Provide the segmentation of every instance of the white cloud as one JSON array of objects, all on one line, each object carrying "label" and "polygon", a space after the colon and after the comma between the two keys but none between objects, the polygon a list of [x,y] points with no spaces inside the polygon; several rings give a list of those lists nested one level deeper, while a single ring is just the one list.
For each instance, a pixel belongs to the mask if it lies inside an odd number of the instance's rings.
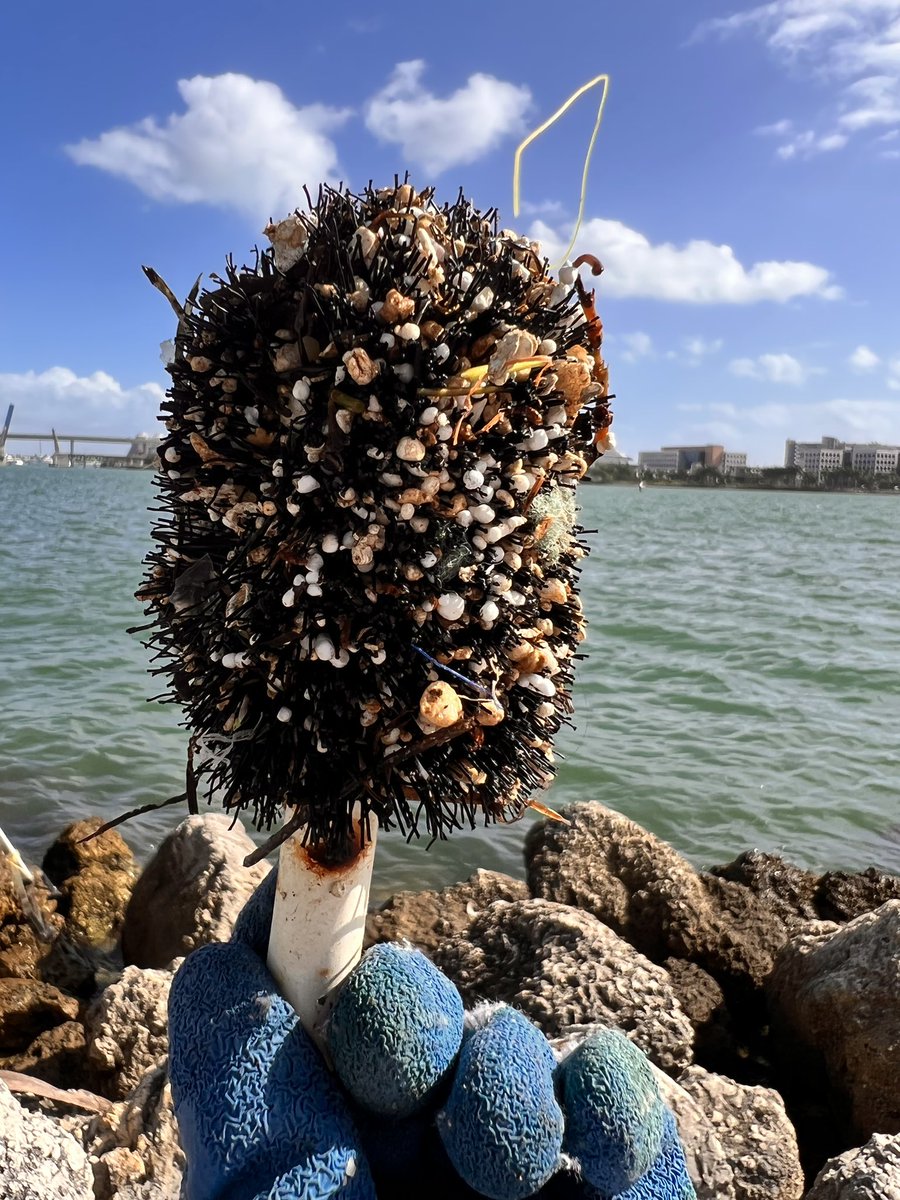
[{"label": "white cloud", "polygon": [[639,358],[651,357],[655,354],[651,336],[644,332],[638,331],[637,332],[620,335],[616,338],[617,344],[621,343],[624,347],[619,356],[624,360],[628,362],[636,362]]},{"label": "white cloud", "polygon": [[715,33],[721,37],[748,34],[761,39],[773,55],[788,65],[794,74],[805,72],[817,82],[826,81],[838,89],[835,105],[821,114],[820,128],[796,133],[791,122],[783,119],[758,131],[786,138],[777,152],[782,159],[807,158],[820,153],[841,149],[853,136],[878,127],[900,128],[900,0],[772,0],[730,15],[704,22],[696,31],[695,39]]},{"label": "white cloud", "polygon": [[397,64],[386,86],[368,101],[365,111],[366,127],[380,140],[399,144],[408,162],[419,165],[430,174],[438,174],[453,166],[472,162],[489,152],[506,136],[523,131],[523,116],[532,102],[528,87],[511,84],[484,73],[472,74],[465,84],[446,98],[439,98],[425,88],[422,79],[426,64],[422,59]]},{"label": "white cloud", "polygon": [[888,364],[888,373],[886,382],[889,389],[896,391],[900,391],[900,358],[894,358]]},{"label": "white cloud", "polygon": [[[625,297],[646,297],[685,303],[718,303],[747,304],[762,301],[785,302],[799,296],[815,295],[827,299],[837,299],[842,290],[833,284],[829,271],[807,262],[775,261],[757,263],[745,268],[730,246],[694,239],[681,247],[668,243],[653,244],[646,236],[618,221],[595,218],[584,223],[578,235],[574,253],[599,251],[605,268],[601,286],[608,294]],[[540,220],[531,225],[530,235],[540,241],[552,264],[558,262],[568,242],[564,236]]]},{"label": "white cloud", "polygon": [[786,353],[778,354],[763,354],[754,359],[747,357],[734,359],[729,364],[729,370],[735,376],[794,386],[802,386],[812,375],[824,373],[821,368],[807,366],[791,355]]},{"label": "white cloud", "polygon": [[40,373],[33,371],[17,374],[0,374],[0,396],[16,406],[11,431],[47,433],[54,427],[58,433],[130,436],[141,431],[153,433],[157,426],[156,418],[165,395],[163,388],[154,381],[127,388],[107,372],[97,371],[87,376],[79,376],[68,367],[54,366]]},{"label": "white cloud", "polygon": [[93,166],[125,179],[156,200],[208,204],[240,210],[261,224],[270,216],[279,217],[303,202],[303,185],[315,189],[322,182],[336,179],[339,171],[336,147],[326,135],[347,120],[351,112],[317,104],[296,108],[275,84],[232,73],[211,77],[199,75],[177,83],[186,111],[172,114],[161,124],[151,115],[129,126],[115,128],[65,148],[77,164]]},{"label": "white cloud", "polygon": [[698,361],[708,356],[718,353],[723,347],[722,339],[708,340],[698,336],[685,339],[684,348],[689,358]]},{"label": "white cloud", "polygon": [[865,345],[860,345],[853,351],[848,360],[850,365],[856,370],[866,372],[874,370],[879,364],[881,360],[878,355]]},{"label": "white cloud", "polygon": [[850,442],[878,441],[890,444],[900,444],[900,399],[866,398],[857,399],[833,398],[794,404],[768,403],[744,407],[734,404],[693,405],[680,409],[692,418],[679,427],[670,429],[665,438],[673,444],[711,440],[722,442],[730,449],[747,451],[751,463],[764,466],[783,463],[784,439],[818,441],[824,432]]}]

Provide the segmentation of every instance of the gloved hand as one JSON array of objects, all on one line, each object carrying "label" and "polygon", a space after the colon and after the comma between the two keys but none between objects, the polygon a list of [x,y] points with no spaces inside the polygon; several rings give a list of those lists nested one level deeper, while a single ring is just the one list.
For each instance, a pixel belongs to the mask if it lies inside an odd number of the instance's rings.
[{"label": "gloved hand", "polygon": [[586,1040],[559,1065],[539,1029],[509,1006],[484,1006],[465,1016],[457,989],[419,951],[391,943],[373,947],[344,984],[328,1026],[328,1047],[334,1063],[333,1075],[264,966],[275,890],[274,870],[241,912],[230,943],[205,946],[189,956],[176,975],[169,998],[170,1074],[176,1114],[187,1161],[182,1200],[358,1200],[486,1196],[498,1200],[518,1200],[530,1196],[600,1200],[695,1200],[673,1118],[661,1099],[647,1061],[626,1037],[609,1029]]}]

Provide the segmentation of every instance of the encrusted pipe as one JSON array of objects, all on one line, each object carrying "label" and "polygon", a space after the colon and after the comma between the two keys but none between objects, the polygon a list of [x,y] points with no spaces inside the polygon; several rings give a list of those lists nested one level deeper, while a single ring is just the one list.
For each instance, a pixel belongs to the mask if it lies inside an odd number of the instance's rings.
[{"label": "encrusted pipe", "polygon": [[322,1028],[336,997],[338,987],[361,958],[375,850],[376,823],[370,814],[368,841],[363,835],[357,813],[354,823],[357,844],[349,857],[336,865],[317,857],[314,847],[303,845],[303,829],[281,844],[278,877],[268,953],[268,966],[282,994],[295,1009],[305,1029],[319,1044],[323,1041]]}]

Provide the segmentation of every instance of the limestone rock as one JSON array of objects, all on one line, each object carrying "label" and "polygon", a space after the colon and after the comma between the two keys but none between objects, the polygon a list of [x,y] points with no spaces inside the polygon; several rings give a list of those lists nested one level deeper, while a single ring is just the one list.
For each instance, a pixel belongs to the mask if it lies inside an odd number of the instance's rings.
[{"label": "limestone rock", "polygon": [[900,900],[894,900],[842,927],[827,924],[811,926],[809,932],[794,939],[780,955],[767,991],[780,1042],[788,1054],[797,1053],[797,1047],[804,1048],[823,1063],[837,1105],[844,1101],[857,1136],[868,1139],[873,1133],[900,1133]]},{"label": "limestone rock", "polygon": [[366,946],[379,942],[408,940],[429,956],[447,938],[465,930],[475,916],[497,900],[511,901],[529,899],[528,888],[524,882],[498,872],[478,869],[469,879],[437,891],[397,892],[376,911],[369,914],[366,925]]},{"label": "limestone rock", "polygon": [[136,884],[127,911],[122,940],[125,961],[141,967],[162,968],[201,945],[228,939],[239,911],[270,870],[265,861],[245,869],[242,861],[255,847],[243,828],[224,815],[210,813],[188,817],[163,841]]},{"label": "limestone rock", "polygon": [[110,870],[137,873],[134,855],[117,830],[110,830],[87,841],[83,840],[99,829],[105,823],[101,817],[91,817],[71,824],[56,838],[44,856],[43,868],[51,880],[58,885],[87,867],[93,865],[101,865]]},{"label": "limestone rock", "polygon": [[655,1066],[654,1071],[663,1099],[673,1112],[684,1149],[687,1166],[699,1200],[739,1200],[735,1184],[735,1173],[720,1137],[709,1115],[687,1091]]},{"label": "limestone rock", "polygon": [[173,972],[131,967],[125,969],[120,979],[105,988],[92,1004],[86,1016],[88,1036],[88,1059],[97,1073],[102,1091],[111,1098],[123,1098],[135,1087],[146,1072],[168,1053],[167,1004]]},{"label": "limestone rock", "polygon": [[852,1149],[826,1163],[807,1195],[806,1200],[900,1200],[900,1136],[875,1134],[864,1146]]},{"label": "limestone rock", "polygon": [[727,865],[712,868],[711,874],[746,886],[777,911],[788,925],[794,926],[798,921],[825,920],[843,923],[878,907],[892,899],[900,899],[900,876],[870,868],[861,872],[831,871],[819,876],[791,864],[777,855],[754,850],[743,854]]},{"label": "limestone rock", "polygon": [[94,1200],[93,1175],[86,1153],[73,1136],[59,1127],[54,1121],[40,1113],[29,1112],[16,1101],[4,1083],[0,1083],[0,1194],[6,1200]]},{"label": "limestone rock", "polygon": [[900,900],[900,876],[877,871],[874,867],[861,872],[853,873],[840,871],[826,872],[819,881],[819,906],[821,919],[844,923],[872,911],[891,900]]},{"label": "limestone rock", "polygon": [[593,916],[564,905],[541,900],[497,902],[474,918],[465,932],[444,942],[435,952],[435,961],[456,984],[469,1007],[483,999],[506,1002],[522,1010],[549,1036],[559,1035],[569,1026],[600,1023],[621,1029],[661,1068],[676,1072],[692,1060],[693,1031],[670,988],[666,972],[645,959]]},{"label": "limestone rock", "polygon": [[85,1055],[87,1044],[84,1026],[79,1021],[67,1021],[38,1035],[22,1053],[0,1059],[0,1064],[3,1068],[34,1076],[60,1088],[80,1088],[86,1085]]},{"label": "limestone rock", "polygon": [[[41,978],[40,965],[50,943],[62,925],[62,918],[56,914],[56,903],[42,875],[36,871],[35,885],[29,887],[27,895],[21,882],[4,857],[0,855],[0,977],[35,979]],[[26,913],[26,906],[30,907],[30,913]]]},{"label": "limestone rock", "polygon": [[38,981],[8,978],[0,980],[0,1054],[10,1055],[21,1052],[42,1032],[78,1016],[78,1002],[55,987]]},{"label": "limestone rock", "polygon": [[94,1119],[86,1133],[86,1144],[96,1168],[96,1200],[176,1200],[179,1194],[184,1164],[165,1063],[159,1063],[144,1074],[130,1094],[107,1113]]},{"label": "limestone rock", "polygon": [[758,990],[770,972],[775,955],[788,937],[784,922],[747,887],[710,875],[701,875],[673,848],[626,817],[595,803],[576,804],[564,811],[570,825],[548,822],[532,827],[526,839],[527,878],[533,895],[582,908],[604,922],[654,962],[674,957],[697,963],[727,989]]},{"label": "limestone rock", "polygon": [[800,1200],[804,1193],[804,1177],[799,1158],[796,1134],[778,1092],[767,1088],[742,1085],[726,1077],[708,1072],[697,1066],[690,1066],[678,1079],[679,1085],[696,1103],[708,1119],[724,1150],[725,1156],[733,1171],[735,1200]]},{"label": "limestone rock", "polygon": [[775,854],[753,850],[740,855],[730,863],[712,868],[709,874],[747,887],[779,913],[787,925],[792,926],[798,922],[817,919],[821,916],[817,902],[818,878],[814,873],[797,867]]}]

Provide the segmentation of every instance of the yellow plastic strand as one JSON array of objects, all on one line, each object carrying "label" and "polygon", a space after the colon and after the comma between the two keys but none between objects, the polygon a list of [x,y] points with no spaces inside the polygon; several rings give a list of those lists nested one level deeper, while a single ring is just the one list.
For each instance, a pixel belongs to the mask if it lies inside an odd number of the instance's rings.
[{"label": "yellow plastic strand", "polygon": [[595,122],[584,162],[578,212],[571,238],[560,263],[556,269],[564,264],[573,248],[582,223],[585,209],[588,177],[593,152],[602,121],[610,87],[610,78],[608,74],[601,74],[580,87],[563,103],[557,111],[524,139],[515,152],[513,175],[513,215],[518,218],[520,209],[520,189],[521,157],[525,149],[548,129],[584,94],[592,88],[602,84],[602,93]]}]

